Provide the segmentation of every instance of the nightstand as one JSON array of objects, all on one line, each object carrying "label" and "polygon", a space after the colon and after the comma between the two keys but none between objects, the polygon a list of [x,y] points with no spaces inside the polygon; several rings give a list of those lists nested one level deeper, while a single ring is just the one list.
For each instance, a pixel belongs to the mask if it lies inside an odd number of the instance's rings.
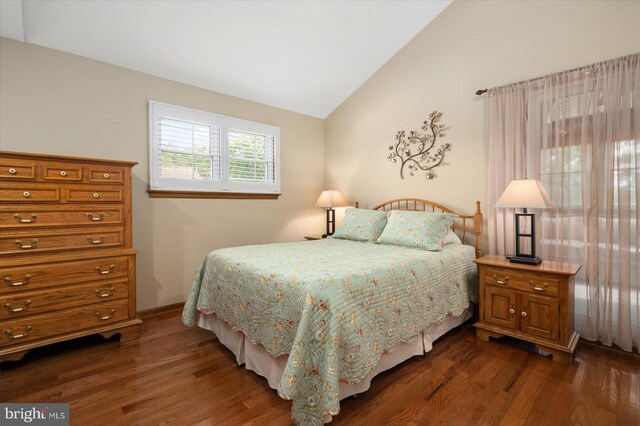
[{"label": "nightstand", "polygon": [[313,235],[315,236],[305,236],[304,238],[309,241],[314,240],[318,240],[322,239],[322,236],[318,235]]},{"label": "nightstand", "polygon": [[579,337],[574,328],[574,279],[581,266],[573,264],[545,261],[535,266],[511,263],[504,256],[488,255],[475,260],[479,267],[480,291],[479,320],[475,325],[477,337],[486,341],[491,337],[498,338],[506,335],[533,343],[537,348],[552,355],[554,361],[570,365]]}]

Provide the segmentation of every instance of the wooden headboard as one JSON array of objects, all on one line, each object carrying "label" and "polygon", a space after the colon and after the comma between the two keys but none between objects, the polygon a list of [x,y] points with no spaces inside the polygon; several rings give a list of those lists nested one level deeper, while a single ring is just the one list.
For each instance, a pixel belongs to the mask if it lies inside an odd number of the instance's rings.
[{"label": "wooden headboard", "polygon": [[[381,210],[386,211],[395,210],[416,211],[439,212],[453,213],[457,216],[452,227],[454,231],[458,234],[464,244],[472,245],[475,249],[477,259],[483,255],[482,244],[482,238],[483,218],[480,206],[480,201],[476,201],[475,213],[472,215],[465,215],[454,211],[446,207],[434,202],[426,200],[414,198],[401,198],[387,201],[372,208],[375,210]],[[356,201],[356,209],[360,206]]]}]

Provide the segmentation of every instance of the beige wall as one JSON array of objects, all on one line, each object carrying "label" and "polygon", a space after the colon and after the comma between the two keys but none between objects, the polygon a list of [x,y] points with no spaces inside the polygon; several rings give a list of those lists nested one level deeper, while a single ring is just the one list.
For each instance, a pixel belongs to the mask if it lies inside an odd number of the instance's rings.
[{"label": "beige wall", "polygon": [[[184,301],[198,265],[208,252],[217,248],[237,245],[301,240],[304,235],[318,233],[323,229],[323,213],[313,205],[324,184],[324,128],[321,120],[140,73],[66,53],[0,38],[0,149],[5,150],[118,159],[138,161],[139,165],[134,168],[133,193],[134,217],[134,245],[138,250],[138,309],[144,309]],[[278,126],[281,130],[282,195],[278,201],[150,199],[146,193],[148,185],[148,126],[147,103],[150,99]]]},{"label": "beige wall", "polygon": [[[485,201],[487,171],[483,146],[484,118],[484,98],[473,94],[476,90],[510,83],[576,67],[640,51],[640,2],[541,1],[531,2],[456,1],[447,8],[325,120],[325,138],[326,186],[338,188],[349,200],[358,200],[367,206],[392,198],[411,196],[435,200],[463,212],[472,212],[475,200]],[[398,165],[387,161],[388,147],[393,144],[396,131],[417,129],[433,109],[445,112],[441,122],[451,127],[443,141],[452,143],[452,151],[447,153],[446,160],[450,165],[438,169],[436,179],[428,182],[422,174],[400,180]]]}]

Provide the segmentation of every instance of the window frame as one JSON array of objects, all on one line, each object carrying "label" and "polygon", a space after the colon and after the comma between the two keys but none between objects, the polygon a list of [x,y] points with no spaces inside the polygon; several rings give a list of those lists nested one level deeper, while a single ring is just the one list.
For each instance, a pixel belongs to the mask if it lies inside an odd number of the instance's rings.
[{"label": "window frame", "polygon": [[[154,197],[187,198],[277,198],[281,193],[280,154],[280,127],[250,121],[208,112],[150,100],[149,105],[149,196]],[[159,158],[160,134],[159,121],[162,116],[188,122],[220,127],[220,180],[203,180],[160,177],[160,163]],[[230,180],[229,144],[229,133],[230,129],[273,137],[274,165],[273,169],[275,183],[244,182]]]}]

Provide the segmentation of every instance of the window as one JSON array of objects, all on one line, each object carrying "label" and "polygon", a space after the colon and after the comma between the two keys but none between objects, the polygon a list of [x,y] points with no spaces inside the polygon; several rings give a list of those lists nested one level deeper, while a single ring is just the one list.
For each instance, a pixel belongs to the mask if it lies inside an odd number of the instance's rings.
[{"label": "window", "polygon": [[150,193],[166,191],[177,192],[186,192],[250,194],[280,194],[279,145],[279,129],[280,128],[152,101],[150,105],[150,175],[151,187]]}]

